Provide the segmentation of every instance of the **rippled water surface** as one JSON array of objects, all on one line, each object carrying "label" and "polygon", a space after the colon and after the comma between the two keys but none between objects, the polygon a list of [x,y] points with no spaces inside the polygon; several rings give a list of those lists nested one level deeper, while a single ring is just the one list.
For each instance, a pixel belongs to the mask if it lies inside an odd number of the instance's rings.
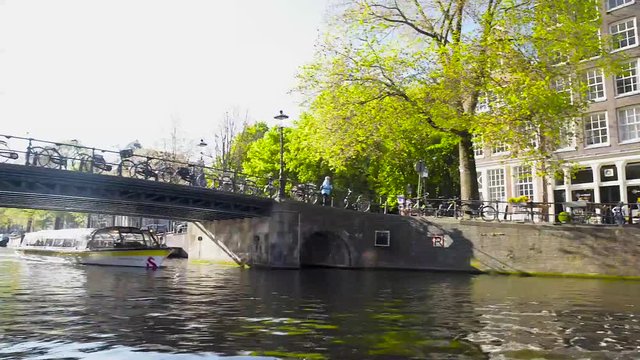
[{"label": "rippled water surface", "polygon": [[640,359],[640,282],[549,278],[497,277],[482,275],[393,271],[356,271],[321,269],[260,271],[191,263],[183,260],[169,261],[167,268],[157,271],[138,269],[68,265],[21,258],[8,249],[0,249],[0,359],[21,359],[357,359]]}]

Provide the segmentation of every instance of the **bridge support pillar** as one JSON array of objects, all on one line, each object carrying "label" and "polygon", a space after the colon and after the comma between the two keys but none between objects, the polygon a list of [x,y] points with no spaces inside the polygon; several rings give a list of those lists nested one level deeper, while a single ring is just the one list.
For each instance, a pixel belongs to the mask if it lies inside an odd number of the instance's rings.
[{"label": "bridge support pillar", "polygon": [[275,204],[269,217],[260,217],[241,219],[209,221],[189,224],[188,237],[189,248],[184,250],[188,252],[190,260],[205,260],[226,263],[245,263],[251,266],[257,267],[279,269],[296,269],[300,267],[300,217],[299,212],[290,210],[280,204]]}]

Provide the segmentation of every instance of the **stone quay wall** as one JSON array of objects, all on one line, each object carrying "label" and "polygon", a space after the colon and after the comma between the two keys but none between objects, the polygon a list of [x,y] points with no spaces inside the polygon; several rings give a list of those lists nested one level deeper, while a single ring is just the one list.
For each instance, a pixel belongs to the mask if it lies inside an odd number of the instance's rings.
[{"label": "stone quay wall", "polygon": [[274,268],[298,268],[304,266],[323,266],[349,268],[396,269],[510,273],[516,274],[621,277],[640,277],[640,230],[639,226],[552,225],[490,222],[427,218],[365,213],[293,202],[275,204],[271,217],[236,220],[215,221],[202,224],[216,241],[208,238],[194,226],[189,227],[189,256],[193,258],[219,260],[233,260],[227,253],[235,253],[235,261],[245,262],[254,266]]}]

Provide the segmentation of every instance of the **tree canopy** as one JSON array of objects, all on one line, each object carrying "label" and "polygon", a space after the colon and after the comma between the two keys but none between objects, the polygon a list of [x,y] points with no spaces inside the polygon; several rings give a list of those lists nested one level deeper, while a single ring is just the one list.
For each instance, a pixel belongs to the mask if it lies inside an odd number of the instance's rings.
[{"label": "tree canopy", "polygon": [[[585,102],[565,100],[552,85],[558,78],[565,78],[585,66],[583,60],[601,52],[602,45],[596,35],[601,21],[595,2],[580,0],[553,1],[499,0],[349,0],[337,13],[321,45],[314,61],[301,71],[299,90],[306,94],[311,104],[333,102],[333,109],[326,106],[315,111],[322,116],[319,120],[338,139],[351,139],[333,150],[344,158],[362,151],[362,144],[368,142],[365,137],[384,141],[386,125],[380,117],[372,117],[367,121],[354,121],[361,111],[373,107],[384,108],[396,115],[394,121],[411,113],[410,119],[420,125],[421,140],[441,135],[444,143],[457,143],[460,175],[461,194],[464,199],[477,198],[478,194],[472,138],[480,135],[490,142],[503,142],[512,145],[524,144],[519,134],[526,134],[525,128],[545,137],[548,143],[558,143],[562,136],[563,123],[573,121],[572,116],[584,109]],[[565,81],[565,89],[581,94],[585,83]],[[491,111],[479,113],[477,106],[492,99]],[[536,151],[549,152],[549,148],[532,146],[528,151],[532,157]],[[398,156],[405,156],[399,143]]]}]

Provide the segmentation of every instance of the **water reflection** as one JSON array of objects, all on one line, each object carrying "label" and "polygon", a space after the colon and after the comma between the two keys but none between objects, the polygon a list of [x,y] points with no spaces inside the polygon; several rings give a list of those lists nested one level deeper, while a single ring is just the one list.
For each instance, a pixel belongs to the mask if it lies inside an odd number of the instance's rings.
[{"label": "water reflection", "polygon": [[379,359],[424,358],[430,359],[545,358],[633,358],[640,348],[639,306],[640,283],[588,280],[499,277],[399,271],[358,271],[315,269],[299,271],[253,271],[175,261],[162,271],[45,263],[16,257],[10,251],[0,250],[0,358],[47,358],[58,357],[95,359],[134,358],[196,358]]}]

